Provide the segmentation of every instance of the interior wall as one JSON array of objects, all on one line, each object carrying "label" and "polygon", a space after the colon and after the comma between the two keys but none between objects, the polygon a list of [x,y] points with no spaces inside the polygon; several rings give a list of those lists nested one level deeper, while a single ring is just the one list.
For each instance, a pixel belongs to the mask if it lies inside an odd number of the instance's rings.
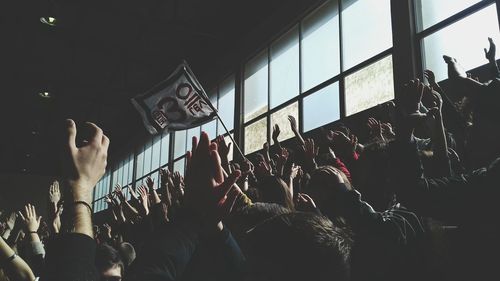
[{"label": "interior wall", "polygon": [[53,180],[53,177],[46,176],[23,174],[0,174],[0,210],[11,211],[19,211],[25,204],[30,203],[36,206],[37,213],[46,218],[47,216],[47,199],[49,187]]}]

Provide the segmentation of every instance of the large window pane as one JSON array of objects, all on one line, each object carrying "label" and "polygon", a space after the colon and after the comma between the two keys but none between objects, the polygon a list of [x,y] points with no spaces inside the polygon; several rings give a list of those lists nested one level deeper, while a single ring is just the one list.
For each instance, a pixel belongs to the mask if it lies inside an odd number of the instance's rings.
[{"label": "large window pane", "polygon": [[182,175],[184,175],[185,171],[185,158],[183,158],[179,160],[174,162],[173,169],[174,172],[178,172]]},{"label": "large window pane", "polygon": [[437,82],[447,78],[447,66],[443,60],[442,56],[446,54],[457,59],[465,70],[469,70],[488,63],[484,55],[483,48],[487,48],[489,45],[487,38],[491,37],[498,43],[500,40],[497,14],[495,3],[482,10],[425,38],[423,42],[424,48],[425,68],[430,69],[435,73]]},{"label": "large window pane", "polygon": [[246,64],[245,71],[244,94],[244,122],[248,121],[261,114],[267,111],[268,99],[268,55],[266,50],[258,55]]},{"label": "large window pane", "polygon": [[170,140],[169,142],[170,137],[168,133],[163,133],[161,143],[161,150],[160,165],[163,166],[167,164],[168,163],[169,155],[169,146]]},{"label": "large window pane", "polygon": [[315,12],[302,21],[302,38],[301,45],[302,51],[301,55],[302,65],[302,92],[304,92],[336,75],[340,73],[340,54],[339,31],[339,13],[337,0],[331,0]]},{"label": "large window pane", "polygon": [[142,176],[150,172],[151,170],[151,166],[152,150],[152,146],[151,141],[148,141],[147,145],[146,143],[146,148],[144,154],[144,169],[143,174],[140,175]]},{"label": "large window pane", "polygon": [[340,119],[339,94],[339,86],[337,82],[324,88],[315,93],[304,98],[303,103],[303,113],[304,131],[306,132],[337,120]]},{"label": "large window pane", "polygon": [[[289,114],[290,115],[296,118],[297,126],[299,126],[298,109],[298,101],[276,112],[271,115],[271,127],[278,123],[281,132],[278,140],[283,141],[293,137],[294,133],[292,132],[288,118]],[[269,129],[272,130],[272,128]]]},{"label": "large window pane", "polygon": [[482,0],[416,0],[416,9],[420,14],[420,30],[425,29],[455,14],[481,1]]},{"label": "large window pane", "polygon": [[390,100],[394,98],[394,88],[393,71],[392,56],[388,56],[350,75],[345,78],[345,92],[346,114],[348,116],[367,109]]},{"label": "large window pane", "polygon": [[262,149],[263,144],[267,141],[267,120],[265,117],[245,127],[245,143],[244,154],[248,154],[256,151]]},{"label": "large window pane", "polygon": [[152,170],[154,170],[158,168],[160,164],[160,159],[161,153],[160,155],[161,143],[161,135],[158,135],[153,138],[152,154],[151,169]]},{"label": "large window pane", "polygon": [[289,31],[275,42],[272,45],[270,51],[271,62],[270,67],[270,100],[271,108],[279,105],[296,96],[299,92],[299,37],[298,26]]},{"label": "large window pane", "polygon": [[136,171],[137,177],[139,177],[143,175],[144,167],[144,147],[142,147],[138,155],[137,154]]},{"label": "large window pane", "polygon": [[215,139],[215,138],[217,134],[217,120],[213,120],[201,126],[201,130],[205,132],[209,135],[210,139]]},{"label": "large window pane", "polygon": [[392,36],[391,13],[390,0],[342,0],[342,16],[343,58],[343,63],[346,70],[387,49],[392,46]]},{"label": "large window pane", "polygon": [[[234,118],[235,96],[235,80],[234,76],[231,76],[222,83],[219,88],[219,98],[218,102],[219,106],[219,114],[227,128],[230,132],[234,127]],[[223,127],[220,123],[217,127],[217,135],[226,133]]]},{"label": "large window pane", "polygon": [[186,151],[186,130],[182,130],[184,131],[177,131],[175,132],[174,147],[174,158],[177,158],[181,156],[185,155]]}]

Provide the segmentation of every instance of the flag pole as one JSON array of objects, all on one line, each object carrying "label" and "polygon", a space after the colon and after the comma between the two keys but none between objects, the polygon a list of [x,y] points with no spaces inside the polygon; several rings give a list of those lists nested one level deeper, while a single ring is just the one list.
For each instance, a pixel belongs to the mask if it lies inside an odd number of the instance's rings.
[{"label": "flag pole", "polygon": [[[233,143],[233,146],[236,147],[236,148],[239,153],[243,158],[243,160],[247,160],[241,149],[235,141],[233,137],[230,133],[221,117],[220,116],[217,109],[214,107],[205,91],[203,87],[200,82],[196,80],[197,84],[200,88],[202,92],[202,97],[207,103],[213,111],[220,122]],[[183,64],[187,72],[195,78],[194,74],[189,66],[189,64],[184,60],[183,59]]]}]

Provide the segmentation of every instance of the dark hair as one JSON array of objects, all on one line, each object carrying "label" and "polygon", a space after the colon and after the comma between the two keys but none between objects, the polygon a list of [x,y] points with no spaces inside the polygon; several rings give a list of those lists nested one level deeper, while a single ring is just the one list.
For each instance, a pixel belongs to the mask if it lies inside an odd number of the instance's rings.
[{"label": "dark hair", "polygon": [[[337,208],[341,205],[334,201],[338,199],[340,192],[345,191],[345,189],[351,190],[352,188],[348,179],[342,171],[332,166],[321,166],[310,173],[311,177],[306,186],[306,193],[312,197],[318,207],[322,212],[339,226],[345,226],[345,221],[341,216],[341,214]],[[343,184],[339,183],[337,174],[340,174],[344,182]]]},{"label": "dark hair", "polygon": [[344,230],[335,226],[328,218],[311,213],[294,212],[277,216],[259,225],[248,233],[247,241],[249,246],[247,252],[252,277],[257,280],[262,276],[266,280],[349,280],[350,270],[349,262],[352,239]]},{"label": "dark hair", "polygon": [[264,176],[259,183],[259,198],[262,202],[273,203],[279,204],[291,210],[294,210],[294,206],[292,196],[288,186],[280,177],[276,176]]},{"label": "dark hair", "polygon": [[119,252],[122,258],[125,265],[126,266],[128,267],[134,261],[136,257],[136,253],[135,249],[132,244],[131,244],[127,242],[123,242],[119,244],[118,249]]},{"label": "dark hair", "polygon": [[123,277],[124,269],[124,264],[121,257],[119,252],[113,247],[105,243],[103,243],[99,245],[98,244],[96,252],[95,265],[98,271],[102,272],[114,267],[119,266],[120,268],[121,274]]}]

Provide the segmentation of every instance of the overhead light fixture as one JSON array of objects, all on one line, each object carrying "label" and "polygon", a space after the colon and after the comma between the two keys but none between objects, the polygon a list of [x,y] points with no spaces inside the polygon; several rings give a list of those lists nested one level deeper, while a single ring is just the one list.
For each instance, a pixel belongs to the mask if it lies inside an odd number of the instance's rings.
[{"label": "overhead light fixture", "polygon": [[47,91],[41,91],[43,92],[39,92],[38,95],[43,98],[48,99],[53,97],[51,93]]},{"label": "overhead light fixture", "polygon": [[40,22],[41,22],[47,25],[52,26],[52,27],[57,25],[57,19],[54,17],[50,16],[46,16],[44,17],[40,17]]}]

